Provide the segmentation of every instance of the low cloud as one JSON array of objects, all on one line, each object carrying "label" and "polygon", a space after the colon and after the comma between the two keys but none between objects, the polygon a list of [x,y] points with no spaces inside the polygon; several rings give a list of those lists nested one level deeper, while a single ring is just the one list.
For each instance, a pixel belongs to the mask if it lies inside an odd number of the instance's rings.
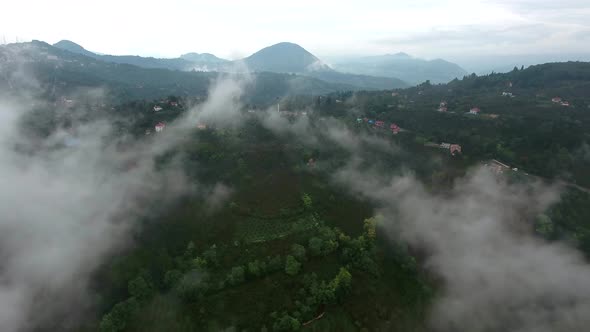
[{"label": "low cloud", "polygon": [[[232,193],[229,188],[220,184],[210,189],[200,187],[186,176],[179,160],[172,160],[158,171],[155,165],[155,158],[183,141],[199,121],[209,121],[215,124],[231,125],[239,111],[243,82],[226,76],[213,84],[206,102],[188,111],[184,116],[169,124],[163,132],[137,140],[126,137],[116,137],[108,120],[77,121],[88,114],[82,107],[70,109],[68,113],[73,120],[66,127],[59,123],[49,137],[41,139],[21,130],[22,120],[30,113],[29,106],[45,102],[30,95],[17,99],[3,96],[0,100],[0,213],[4,216],[0,221],[0,324],[3,331],[20,331],[53,326],[58,329],[74,325],[92,309],[89,304],[94,302],[87,284],[92,274],[105,259],[124,247],[132,245],[130,234],[140,230],[139,219],[160,213],[179,196],[195,192],[211,192],[204,200],[212,209],[217,207]],[[99,100],[105,96],[98,90],[79,90],[77,96]],[[22,76],[33,83],[33,78]],[[156,199],[158,204],[151,204]]]},{"label": "low cloud", "polygon": [[443,290],[435,301],[429,322],[434,331],[582,331],[590,322],[590,267],[579,252],[562,244],[545,242],[532,235],[530,220],[559,199],[559,188],[538,183],[528,184],[510,184],[498,178],[485,168],[474,169],[464,178],[457,181],[452,189],[444,194],[433,194],[411,175],[391,177],[360,169],[354,163],[335,174],[335,180],[361,196],[374,200],[384,218],[383,229],[393,240],[400,240],[427,251],[426,267],[444,280]]}]

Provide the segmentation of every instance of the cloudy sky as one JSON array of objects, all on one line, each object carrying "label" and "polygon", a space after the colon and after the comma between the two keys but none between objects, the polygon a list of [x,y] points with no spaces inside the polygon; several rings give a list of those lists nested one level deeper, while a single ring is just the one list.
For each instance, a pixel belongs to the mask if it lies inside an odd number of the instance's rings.
[{"label": "cloudy sky", "polygon": [[213,0],[121,1],[109,0],[95,1],[63,0],[44,1],[38,0],[7,0],[1,5],[0,34],[8,41],[38,39],[53,43],[63,39],[72,40],[93,51],[111,54],[135,54],[165,57],[174,57],[187,52],[210,52],[222,57],[235,58],[246,56],[263,47],[282,41],[298,43],[319,56],[384,54],[402,51],[426,58],[453,56],[507,54],[590,53],[590,0],[370,0],[360,1],[338,0],[313,1],[309,0],[287,1],[250,0],[246,1]]}]

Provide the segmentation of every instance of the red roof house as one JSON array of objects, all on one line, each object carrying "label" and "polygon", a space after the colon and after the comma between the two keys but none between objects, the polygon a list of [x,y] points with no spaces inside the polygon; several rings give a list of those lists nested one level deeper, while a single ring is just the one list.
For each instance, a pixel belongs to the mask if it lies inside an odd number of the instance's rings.
[{"label": "red roof house", "polygon": [[451,144],[449,148],[451,155],[453,155],[453,156],[457,153],[461,153],[461,146],[457,144]]},{"label": "red roof house", "polygon": [[394,123],[393,122],[390,126],[390,130],[391,130],[393,134],[398,134],[401,130],[401,128]]},{"label": "red roof house", "polygon": [[156,132],[160,132],[164,130],[165,126],[165,123],[161,122],[159,122],[159,123],[155,125],[155,130]]}]

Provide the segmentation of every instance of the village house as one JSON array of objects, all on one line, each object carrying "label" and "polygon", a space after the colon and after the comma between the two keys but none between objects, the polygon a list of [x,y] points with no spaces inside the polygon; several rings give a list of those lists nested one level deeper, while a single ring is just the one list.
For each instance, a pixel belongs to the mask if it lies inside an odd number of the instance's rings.
[{"label": "village house", "polygon": [[447,110],[447,107],[441,106],[436,110],[439,112],[447,112],[448,108]]},{"label": "village house", "polygon": [[396,92],[392,92],[391,96],[394,97],[398,96],[400,94]]},{"label": "village house", "polygon": [[488,164],[485,165],[490,168],[493,172],[497,174],[501,174],[505,171],[507,171],[511,169],[508,165],[502,163],[494,159]]},{"label": "village house", "polygon": [[159,123],[155,125],[155,130],[156,132],[160,132],[164,130],[165,126],[166,125],[162,122],[159,122]]},{"label": "village house", "polygon": [[397,125],[394,123],[393,122],[390,126],[390,130],[391,130],[393,134],[398,134],[401,130],[401,128]]},{"label": "village house", "polygon": [[169,104],[174,107],[177,107],[178,106],[178,102],[174,101],[170,101],[170,103]]},{"label": "village house", "polygon": [[554,103],[560,103],[562,102],[562,98],[558,97],[555,97],[550,100]]},{"label": "village house", "polygon": [[157,112],[162,110],[163,108],[161,106],[157,105],[156,104],[153,108],[154,111]]},{"label": "village house", "polygon": [[383,128],[385,124],[385,122],[383,121],[376,121],[375,124],[376,127]]},{"label": "village house", "polygon": [[440,147],[444,149],[449,149],[451,145],[450,143],[444,143],[444,142],[440,144]]},{"label": "village house", "polygon": [[451,155],[455,156],[456,153],[462,153],[462,150],[460,145],[456,144],[451,144],[449,148]]},{"label": "village house", "polygon": [[515,96],[510,92],[502,92],[502,96],[513,97]]},{"label": "village house", "polygon": [[481,108],[475,107],[474,107],[470,109],[468,113],[474,115],[475,115],[479,114],[481,110],[479,109]]},{"label": "village house", "polygon": [[559,104],[562,106],[564,106],[569,107],[570,105],[571,104],[567,101],[563,101]]},{"label": "village house", "polygon": [[362,118],[358,118],[356,119],[357,123],[362,123],[363,121],[363,119]]},{"label": "village house", "polygon": [[203,130],[207,129],[207,125],[202,123],[198,123],[197,126],[197,127],[199,130]]}]

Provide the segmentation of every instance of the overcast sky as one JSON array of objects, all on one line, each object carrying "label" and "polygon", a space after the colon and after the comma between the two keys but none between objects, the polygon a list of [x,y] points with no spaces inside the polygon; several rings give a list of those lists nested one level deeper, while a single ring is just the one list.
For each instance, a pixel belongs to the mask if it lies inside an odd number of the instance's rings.
[{"label": "overcast sky", "polygon": [[318,56],[385,54],[402,51],[426,58],[472,55],[550,53],[590,53],[590,0],[366,0],[362,1],[332,0],[265,1],[261,0],[236,1],[220,0],[189,1],[181,0],[153,1],[149,0],[137,1],[106,0],[98,1],[64,0],[5,0],[0,7],[0,37],[4,36],[7,41],[37,39],[53,43],[63,39],[75,41],[91,51],[120,55],[133,54],[163,57],[174,57],[187,52],[209,52],[225,58],[236,58],[248,55],[263,47],[282,41],[296,42]]}]

